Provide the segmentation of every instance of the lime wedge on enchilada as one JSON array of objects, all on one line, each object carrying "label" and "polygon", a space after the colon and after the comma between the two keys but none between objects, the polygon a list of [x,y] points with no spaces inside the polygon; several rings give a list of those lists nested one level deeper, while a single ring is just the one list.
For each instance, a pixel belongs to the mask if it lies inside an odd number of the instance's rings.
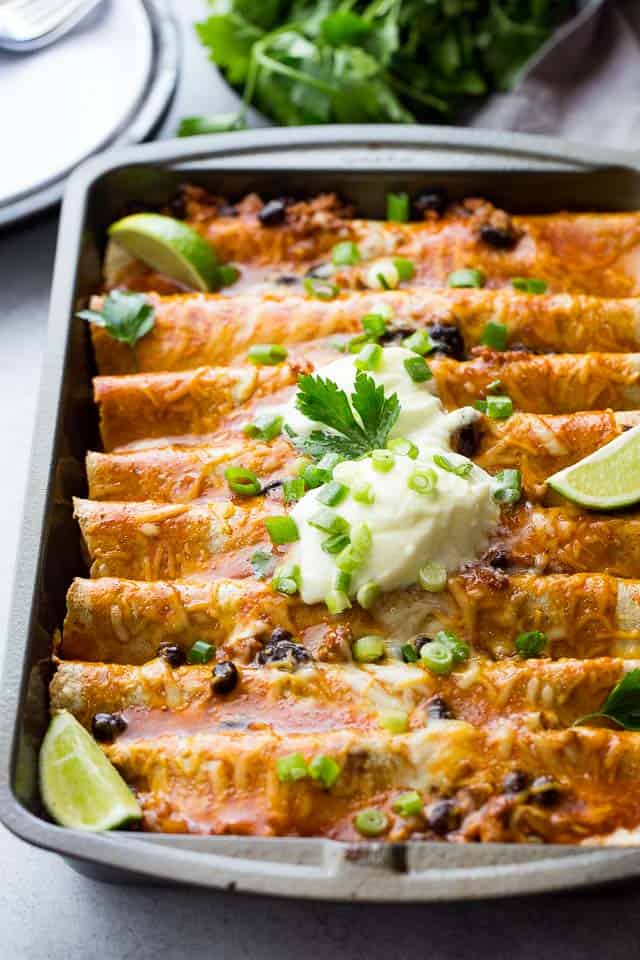
[{"label": "lime wedge on enchilada", "polygon": [[44,805],[55,821],[64,826],[89,831],[99,831],[112,829],[141,816],[141,809],[131,790],[84,727],[68,711],[60,711],[52,720],[45,736],[40,753],[40,785]]},{"label": "lime wedge on enchilada", "polygon": [[551,488],[573,502],[585,507],[598,510],[607,510],[625,507],[640,501],[640,425],[625,432],[589,456],[548,478],[548,483]]},{"label": "lime wedge on enchilada", "polygon": [[154,269],[189,288],[204,291],[217,290],[221,285],[220,266],[214,249],[199,233],[184,223],[168,216],[151,213],[141,213],[128,216],[112,224],[109,228],[109,236],[129,253]]}]

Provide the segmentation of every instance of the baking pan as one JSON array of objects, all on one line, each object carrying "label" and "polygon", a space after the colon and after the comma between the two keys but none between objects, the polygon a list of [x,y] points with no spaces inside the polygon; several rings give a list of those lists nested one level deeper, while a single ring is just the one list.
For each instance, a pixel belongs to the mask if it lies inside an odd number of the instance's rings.
[{"label": "baking pan", "polygon": [[437,182],[453,196],[484,195],[511,211],[541,212],[562,209],[619,210],[640,208],[640,163],[623,153],[567,144],[554,139],[443,128],[363,126],[271,130],[148,145],[109,153],[86,163],[70,179],[63,206],[50,311],[48,348],[45,357],[1,699],[0,752],[0,817],[6,826],[25,840],[61,854],[95,878],[122,881],[143,879],[260,893],[339,900],[437,900],[531,893],[630,878],[640,872],[640,849],[487,844],[405,843],[342,843],[320,838],[197,837],[120,832],[89,834],[56,826],[45,818],[38,795],[36,754],[48,720],[47,693],[53,632],[62,624],[67,586],[74,575],[86,575],[77,526],[72,519],[71,496],[85,496],[84,454],[98,445],[97,416],[91,397],[92,356],[86,326],[72,316],[76,306],[100,285],[100,262],[107,224],[128,212],[166,203],[180,181],[189,180],[234,198],[254,189],[267,197],[283,190],[300,196],[335,189],[354,202],[363,216],[383,217],[386,192],[401,189],[414,193]]}]

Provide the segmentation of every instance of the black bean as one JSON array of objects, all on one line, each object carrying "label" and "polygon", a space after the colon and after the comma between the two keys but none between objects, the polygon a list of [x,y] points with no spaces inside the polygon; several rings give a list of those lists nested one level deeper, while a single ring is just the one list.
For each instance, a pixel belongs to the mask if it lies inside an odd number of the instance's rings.
[{"label": "black bean", "polygon": [[429,335],[435,346],[433,353],[448,356],[456,360],[463,360],[466,354],[464,340],[457,326],[454,325],[437,323],[428,329]]},{"label": "black bean", "polygon": [[211,682],[211,686],[214,693],[226,694],[230,692],[236,687],[239,677],[238,671],[235,665],[232,661],[225,661],[216,664],[213,670],[213,677]]},{"label": "black bean", "polygon": [[448,204],[448,197],[446,189],[434,187],[426,190],[419,195],[414,203],[414,209],[419,219],[423,219],[426,213],[432,212],[439,216],[444,213]]},{"label": "black bean", "polygon": [[558,802],[560,795],[560,790],[557,784],[551,777],[545,776],[540,776],[533,781],[530,788],[530,793],[531,799],[543,806],[551,806]]},{"label": "black bean", "polygon": [[419,635],[415,638],[414,643],[416,651],[419,655],[422,648],[425,644],[431,642],[432,638],[426,635]]},{"label": "black bean", "polygon": [[283,629],[277,628],[273,633],[271,638],[257,655],[257,662],[262,665],[273,663],[288,663],[292,667],[301,663],[309,662],[312,658],[308,650],[302,645],[293,641],[290,633]]},{"label": "black bean", "polygon": [[121,714],[117,713],[97,713],[92,720],[92,732],[95,739],[101,742],[113,742],[117,736],[127,728],[127,724]]},{"label": "black bean", "polygon": [[183,665],[186,661],[185,653],[179,645],[170,643],[161,643],[157,650],[157,656],[164,659],[173,667],[178,667]]},{"label": "black bean", "polygon": [[279,285],[294,285],[300,282],[300,278],[298,276],[290,274],[282,274],[275,277],[275,282]]},{"label": "black bean", "polygon": [[479,233],[481,240],[490,246],[500,250],[510,250],[514,248],[518,241],[518,236],[513,230],[496,227],[489,224],[485,224],[480,228]]},{"label": "black bean", "polygon": [[327,279],[333,275],[333,267],[331,263],[325,263],[314,264],[305,274],[305,278],[318,279]]},{"label": "black bean", "polygon": [[441,697],[437,695],[429,700],[427,704],[427,715],[429,719],[439,720],[442,719],[453,719],[453,714],[445,700]]},{"label": "black bean", "polygon": [[496,548],[488,559],[490,566],[498,570],[504,570],[508,569],[510,562],[509,556],[506,550],[500,548]]},{"label": "black bean", "polygon": [[480,431],[478,423],[474,421],[461,427],[457,432],[455,440],[455,446],[458,453],[468,458],[472,458],[478,453],[480,438]]},{"label": "black bean", "polygon": [[520,793],[528,787],[530,780],[529,776],[524,771],[515,770],[507,774],[503,781],[502,788],[502,792],[506,794],[515,794]]},{"label": "black bean", "polygon": [[434,832],[439,835],[444,835],[451,831],[456,829],[460,824],[460,815],[452,801],[448,800],[440,800],[431,804],[425,811],[428,826]]},{"label": "black bean", "polygon": [[281,225],[285,219],[286,207],[293,202],[291,198],[281,197],[267,202],[258,214],[258,219],[263,226],[274,226]]}]

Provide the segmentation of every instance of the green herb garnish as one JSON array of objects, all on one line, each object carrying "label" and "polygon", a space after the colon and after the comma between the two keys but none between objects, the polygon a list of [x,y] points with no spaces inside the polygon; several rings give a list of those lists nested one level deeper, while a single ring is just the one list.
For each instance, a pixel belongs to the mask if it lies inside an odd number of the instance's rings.
[{"label": "green herb garnish", "polygon": [[401,408],[396,393],[385,397],[384,388],[376,385],[373,379],[360,370],[356,376],[354,390],[350,397],[331,380],[311,375],[304,375],[299,378],[296,400],[297,409],[310,420],[325,425],[329,430],[314,429],[308,438],[292,437],[293,442],[305,453],[317,459],[328,452],[338,453],[346,459],[357,459],[376,449],[385,447],[390,432],[397,420]]},{"label": "green herb garnish", "polygon": [[138,341],[153,329],[155,322],[154,307],[148,302],[145,294],[114,290],[104,298],[101,310],[86,309],[78,312],[77,316],[105,329],[112,338],[131,347],[135,364],[135,347]]},{"label": "green herb garnish", "polygon": [[434,454],[433,459],[434,463],[442,469],[459,477],[465,478],[469,476],[473,468],[473,464],[470,462],[466,462],[459,464],[453,463],[450,459],[443,455],[439,454]]},{"label": "green herb garnish", "polygon": [[615,723],[626,730],[640,731],[640,669],[633,669],[622,678],[613,688],[599,710],[576,720],[574,726],[592,719],[605,718]]},{"label": "green herb garnish", "polygon": [[494,0],[324,0],[312,4],[307,0],[209,0],[210,17],[196,26],[199,38],[230,84],[243,92],[243,105],[237,114],[187,118],[180,127],[180,135],[235,129],[243,125],[248,106],[252,104],[279,124],[296,125],[326,123],[409,123],[451,119],[460,108],[480,99],[493,90],[509,90],[526,62],[574,7],[570,0]]}]

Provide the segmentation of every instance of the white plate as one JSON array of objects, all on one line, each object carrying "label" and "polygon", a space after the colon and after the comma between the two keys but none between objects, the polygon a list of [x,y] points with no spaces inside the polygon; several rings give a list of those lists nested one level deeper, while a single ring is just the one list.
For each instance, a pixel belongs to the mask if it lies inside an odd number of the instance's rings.
[{"label": "white plate", "polygon": [[[95,13],[62,40],[48,48],[29,54],[0,53],[0,115],[3,133],[0,154],[0,223],[16,218],[8,215],[9,209],[19,209],[18,216],[32,211],[25,209],[24,200],[57,184],[61,192],[63,178],[79,163],[90,155],[114,142],[128,125],[138,120],[153,81],[158,58],[156,25],[152,20],[159,5],[138,0],[106,0]],[[163,107],[169,101],[175,81],[175,76],[167,91]],[[146,128],[134,139],[140,139],[150,131]],[[48,203],[58,198],[49,191]]]}]

